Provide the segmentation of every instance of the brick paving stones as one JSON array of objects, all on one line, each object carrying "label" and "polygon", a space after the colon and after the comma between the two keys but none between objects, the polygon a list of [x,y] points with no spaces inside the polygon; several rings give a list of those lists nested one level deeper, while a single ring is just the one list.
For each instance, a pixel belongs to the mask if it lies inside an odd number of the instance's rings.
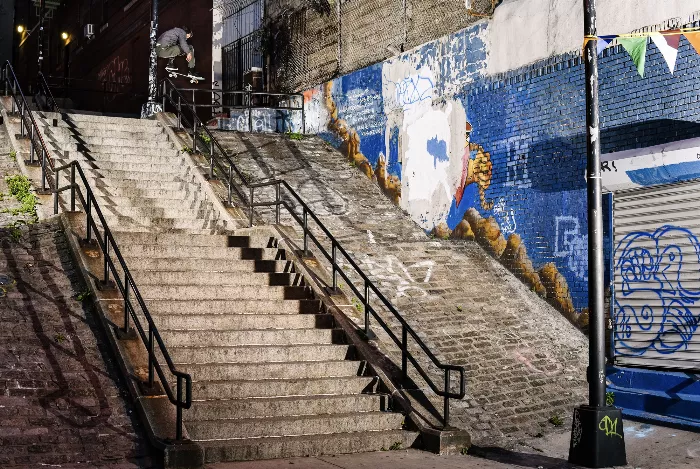
[{"label": "brick paving stones", "polygon": [[[0,279],[8,277],[14,280],[0,299],[0,459],[0,467],[40,467],[45,466],[130,468],[151,466],[148,446],[118,378],[118,370],[109,355],[105,337],[94,314],[75,298],[86,289],[73,265],[64,233],[56,221],[42,222],[21,229],[21,236],[17,241],[6,225],[14,220],[7,217],[0,219]],[[18,169],[5,161],[4,129],[0,130],[0,178],[9,173],[19,173]]]},{"label": "brick paving stones", "polygon": [[[527,288],[475,243],[431,239],[399,208],[383,195],[376,185],[348,163],[340,153],[318,138],[307,138],[299,143],[279,135],[224,132],[218,137],[242,169],[255,179],[275,176],[285,179],[304,199],[408,320],[445,362],[463,365],[468,369],[468,395],[463,401],[453,404],[452,417],[454,425],[470,430],[476,442],[505,444],[554,430],[549,418],[559,416],[568,427],[573,406],[586,401],[587,339],[554,309]],[[397,361],[396,349],[384,343],[384,350]],[[288,215],[282,223],[292,224]]]}]

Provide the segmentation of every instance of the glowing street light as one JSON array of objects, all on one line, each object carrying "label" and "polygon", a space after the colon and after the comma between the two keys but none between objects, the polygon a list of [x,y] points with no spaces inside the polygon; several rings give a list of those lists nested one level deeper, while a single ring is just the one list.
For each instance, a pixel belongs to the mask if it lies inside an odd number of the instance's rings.
[{"label": "glowing street light", "polygon": [[69,34],[65,32],[63,32],[62,34],[61,32],[61,37],[63,40],[67,40],[69,38]]},{"label": "glowing street light", "polygon": [[22,33],[26,30],[25,29],[23,25],[18,25],[17,27],[17,31],[18,33]]}]

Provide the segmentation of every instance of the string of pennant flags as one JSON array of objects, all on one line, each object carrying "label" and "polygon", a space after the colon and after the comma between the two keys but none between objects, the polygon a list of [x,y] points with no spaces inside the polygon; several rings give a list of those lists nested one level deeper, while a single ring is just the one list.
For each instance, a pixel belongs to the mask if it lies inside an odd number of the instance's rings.
[{"label": "string of pennant flags", "polygon": [[673,29],[661,31],[595,36],[584,36],[583,50],[590,41],[597,41],[597,52],[600,56],[604,49],[608,47],[613,40],[617,40],[620,45],[624,48],[631,57],[640,75],[644,77],[646,61],[646,53],[648,38],[652,40],[663,56],[672,74],[675,70],[681,36],[684,36],[700,55],[700,28],[687,28],[683,29]]}]

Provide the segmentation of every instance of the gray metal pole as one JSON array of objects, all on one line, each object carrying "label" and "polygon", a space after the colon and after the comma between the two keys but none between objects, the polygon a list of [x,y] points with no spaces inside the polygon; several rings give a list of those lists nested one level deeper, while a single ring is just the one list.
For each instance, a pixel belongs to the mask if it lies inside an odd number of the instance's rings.
[{"label": "gray metal pole", "polygon": [[[602,189],[600,163],[600,143],[597,41],[588,41],[584,55],[586,80],[587,124],[587,188],[588,210],[588,243],[589,297],[589,365],[588,374],[590,406],[601,407],[605,405],[605,364],[604,283]],[[595,0],[584,0],[584,34],[594,37],[597,33]]]},{"label": "gray metal pole", "polygon": [[152,6],[150,36],[150,50],[149,67],[148,102],[143,105],[141,116],[143,118],[148,118],[159,112],[163,112],[163,107],[157,100],[158,85],[157,80],[157,70],[158,66],[156,50],[158,25],[158,0],[152,0]]},{"label": "gray metal pole", "polygon": [[600,163],[600,141],[597,40],[593,39],[597,36],[595,0],[584,0],[584,34],[589,38],[584,51],[586,107],[588,234],[589,323],[589,363],[587,377],[589,385],[589,406],[578,406],[574,411],[570,444],[569,463],[592,468],[623,466],[627,464],[621,409],[606,405],[606,393],[604,301],[604,280],[602,190]]}]

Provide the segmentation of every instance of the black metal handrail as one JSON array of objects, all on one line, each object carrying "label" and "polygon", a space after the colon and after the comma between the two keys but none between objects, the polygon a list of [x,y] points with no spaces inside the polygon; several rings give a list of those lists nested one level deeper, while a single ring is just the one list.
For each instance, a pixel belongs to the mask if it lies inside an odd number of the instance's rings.
[{"label": "black metal handrail", "polygon": [[[179,94],[191,94],[192,99],[189,103],[196,109],[211,109],[248,110],[248,127],[251,132],[253,127],[252,118],[252,109],[266,109],[284,111],[299,112],[301,116],[302,134],[305,134],[305,120],[304,95],[300,93],[289,93],[259,92],[250,90],[228,91],[217,89],[189,88],[178,88]],[[196,98],[197,93],[207,93],[206,103],[197,103]],[[297,99],[301,103],[297,106],[290,104]],[[279,101],[288,101],[289,105],[281,105]],[[227,97],[240,98],[231,100],[226,104]],[[230,102],[238,102],[241,104],[234,104]]]},{"label": "black metal handrail", "polygon": [[[430,389],[443,399],[443,423],[446,428],[449,424],[449,399],[463,399],[466,393],[465,370],[463,366],[444,364],[440,361],[398,311],[360,267],[294,189],[285,180],[277,179],[254,183],[244,176],[210,131],[201,121],[197,115],[196,110],[184,97],[171,81],[166,78],[161,88],[164,107],[168,102],[177,110],[178,129],[182,128],[183,121],[189,122],[182,109],[187,108],[192,117],[192,127],[193,150],[196,151],[198,140],[202,140],[202,133],[198,133],[198,125],[207,136],[209,146],[210,178],[215,176],[214,169],[218,169],[222,175],[227,175],[224,181],[228,186],[228,201],[230,205],[232,192],[235,190],[249,209],[249,226],[253,224],[255,207],[275,207],[275,222],[280,224],[280,207],[285,207],[292,217],[303,229],[303,246],[304,254],[308,253],[308,241],[311,240],[331,264],[333,289],[338,289],[338,273],[342,277],[353,292],[362,301],[365,317],[364,332],[369,338],[370,332],[370,317],[374,317],[384,330],[401,349],[403,379],[407,378],[409,361],[428,385]],[[434,366],[444,372],[444,390],[438,387],[408,349],[408,336],[414,340],[416,345],[425,353]],[[400,340],[369,302],[372,293],[381,303],[400,322],[402,331]],[[274,201],[255,202],[255,189],[274,186],[276,195]],[[359,289],[339,264],[339,255],[347,262],[361,279],[363,291]],[[309,228],[309,216],[331,243],[330,254]],[[281,194],[283,188],[303,210],[300,217]],[[451,371],[457,372],[459,377],[459,392],[450,392]],[[248,195],[235,186],[233,174],[237,176],[248,191]]]},{"label": "black metal handrail", "polygon": [[[11,93],[12,113],[18,112],[20,119],[20,134],[21,138],[27,137],[30,142],[30,158],[27,163],[32,166],[39,164],[42,170],[41,185],[41,191],[45,193],[51,188],[52,180],[49,174],[53,172],[54,164],[32,112],[23,93],[13,68],[8,60],[6,61],[2,70],[2,81],[4,84],[4,95],[7,96]],[[36,154],[40,155],[37,162]]]},{"label": "black metal handrail", "polygon": [[57,113],[62,113],[57,103],[49,86],[43,73],[39,71],[38,76],[38,88],[44,96],[46,100],[46,104],[48,105],[50,110]]},{"label": "black metal handrail", "polygon": [[[148,353],[148,385],[152,390],[156,373],[170,402],[176,406],[176,440],[183,440],[183,409],[190,409],[192,402],[192,379],[190,374],[178,371],[168,353],[167,349],[109,228],[99,205],[80,165],[76,160],[55,169],[54,214],[59,213],[59,193],[70,189],[70,211],[75,212],[77,194],[86,216],[86,238],[83,243],[90,244],[96,242],[102,253],[104,260],[103,278],[99,282],[105,286],[111,286],[111,277],[124,300],[124,324],[121,330],[124,337],[132,337],[131,320]],[[174,393],[156,354],[161,353],[169,371],[176,379],[176,388]],[[60,187],[59,177],[62,171],[70,171],[70,184]],[[132,299],[133,298],[147,321],[147,331],[143,328]],[[76,182],[76,171],[85,189],[86,197]],[[102,228],[102,234],[92,212],[97,215]],[[114,256],[121,269],[121,275],[112,257]],[[185,397],[183,401],[183,380]]]}]

